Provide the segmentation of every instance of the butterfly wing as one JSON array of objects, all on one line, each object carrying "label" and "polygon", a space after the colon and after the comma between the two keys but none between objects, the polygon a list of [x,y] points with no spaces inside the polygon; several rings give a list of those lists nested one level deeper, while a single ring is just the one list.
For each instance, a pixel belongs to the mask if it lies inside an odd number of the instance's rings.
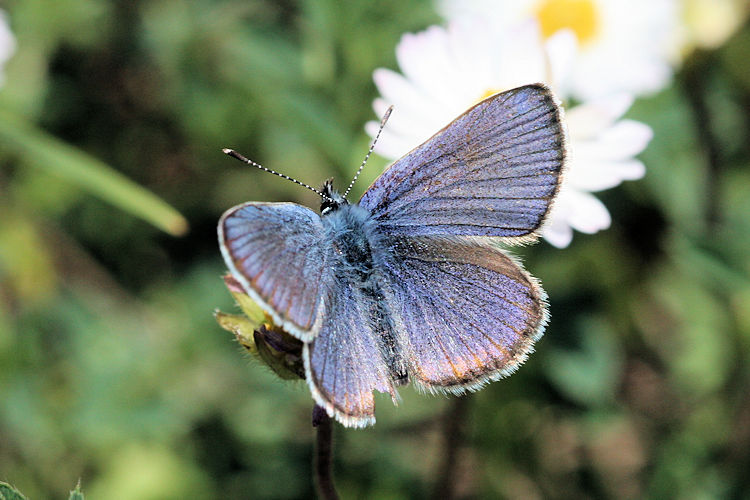
[{"label": "butterfly wing", "polygon": [[496,247],[469,238],[399,237],[391,241],[392,253],[380,263],[386,290],[386,301],[394,319],[398,339],[410,378],[416,385],[431,391],[459,393],[480,388],[484,384],[512,373],[533,350],[533,343],[542,335],[547,316],[545,294],[537,282],[512,258]]},{"label": "butterfly wing", "polygon": [[319,329],[322,321],[325,283],[329,282],[331,274],[328,265],[330,254],[329,247],[325,243],[325,231],[319,216],[309,209],[292,203],[246,203],[230,209],[221,216],[218,228],[219,243],[226,264],[234,276],[257,303],[285,330],[304,341],[312,339]]},{"label": "butterfly wing", "polygon": [[378,335],[383,328],[384,317],[376,311],[382,306],[359,287],[344,279],[331,280],[328,304],[319,334],[314,340],[304,345],[303,354],[307,381],[316,403],[326,409],[327,413],[347,427],[363,427],[375,423],[373,390],[391,394],[395,402],[397,396],[393,380],[385,361],[387,347]]},{"label": "butterfly wing", "polygon": [[533,84],[497,94],[477,104],[431,138],[396,162],[381,175],[363,195],[360,205],[368,209],[386,233],[394,235],[459,235],[504,237],[508,243],[532,240],[543,222],[558,188],[565,158],[564,135],[560,108],[548,88],[541,84]]}]

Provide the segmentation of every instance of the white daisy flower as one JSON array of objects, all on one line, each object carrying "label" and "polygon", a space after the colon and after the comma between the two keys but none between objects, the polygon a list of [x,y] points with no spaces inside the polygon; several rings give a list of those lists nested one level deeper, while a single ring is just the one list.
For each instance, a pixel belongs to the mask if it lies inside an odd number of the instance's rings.
[{"label": "white daisy flower", "polygon": [[580,52],[572,72],[570,84],[573,97],[585,99],[624,90],[638,95],[657,91],[668,83],[679,54],[677,43],[680,36],[680,4],[675,0],[438,0],[438,8],[449,21],[478,17],[490,21],[496,29],[502,30],[524,19],[533,18],[539,22],[544,37],[549,37],[563,29],[570,29],[579,41]]},{"label": "white daisy flower", "polygon": [[[375,69],[373,79],[382,97],[374,101],[375,111],[380,117],[391,104],[395,110],[381,136],[376,149],[382,155],[395,159],[421,143],[472,105],[495,93],[530,83],[544,82],[555,88],[562,85],[564,66],[555,62],[571,60],[575,52],[575,42],[569,34],[563,33],[551,39],[546,46],[541,43],[538,28],[533,21],[498,31],[478,20],[471,23],[454,22],[446,29],[435,25],[417,34],[406,33],[396,48],[397,61],[404,75],[388,69]],[[377,123],[372,122],[367,125],[372,136],[377,130]],[[560,55],[554,59],[547,57],[550,51]]]},{"label": "white daisy flower", "polygon": [[4,80],[3,68],[8,59],[12,56],[15,51],[15,45],[16,47],[15,39],[8,23],[6,15],[4,11],[0,8],[0,86],[3,84]]},{"label": "white daisy flower", "polygon": [[542,231],[543,237],[550,243],[559,248],[567,247],[573,239],[573,229],[584,233],[591,234],[610,227],[611,217],[605,206],[591,193],[617,186],[624,180],[637,180],[645,175],[645,165],[633,157],[644,150],[652,137],[652,130],[647,126],[637,121],[620,119],[633,102],[629,94],[620,94],[609,98],[602,98],[573,107],[566,111],[571,157],[571,163],[550,216]]},{"label": "white daisy flower", "polygon": [[[451,23],[447,29],[434,26],[421,33],[404,35],[396,50],[398,62],[403,74],[385,69],[375,70],[374,79],[382,97],[375,100],[374,109],[380,117],[392,103],[394,111],[375,148],[378,153],[392,159],[397,159],[423,142],[475,103],[494,93],[530,83],[543,82],[558,90],[565,85],[566,71],[575,57],[575,38],[568,32],[560,32],[543,42],[537,24],[529,22],[498,31],[482,21]],[[610,217],[605,207],[590,192],[614,187],[624,180],[641,178],[645,171],[644,165],[633,157],[644,149],[651,137],[651,130],[641,123],[620,119],[632,102],[632,96],[621,94],[615,97],[588,101],[567,110],[570,156],[569,169],[562,189],[542,233],[543,237],[558,248],[570,244],[573,229],[590,234],[610,226]],[[374,137],[380,123],[372,121],[367,124],[367,132]]]}]

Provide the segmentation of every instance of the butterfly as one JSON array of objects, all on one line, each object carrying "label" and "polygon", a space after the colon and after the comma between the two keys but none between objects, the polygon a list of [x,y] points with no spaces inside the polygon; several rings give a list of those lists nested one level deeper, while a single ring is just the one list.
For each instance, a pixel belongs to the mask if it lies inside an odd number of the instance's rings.
[{"label": "butterfly", "polygon": [[320,214],[295,203],[246,202],[223,213],[218,226],[219,243],[226,265],[248,294],[286,331],[303,342],[304,374],[315,402],[346,427],[363,427],[375,423],[374,391],[390,394],[397,404],[397,388],[410,382],[426,392],[461,394],[513,373],[533,350],[534,342],[541,337],[548,318],[546,296],[540,285],[503,246],[534,242],[559,189],[566,158],[563,112],[551,91],[542,84],[532,84],[497,94],[480,102],[386,169],[356,203],[351,203],[327,182],[323,185]]}]

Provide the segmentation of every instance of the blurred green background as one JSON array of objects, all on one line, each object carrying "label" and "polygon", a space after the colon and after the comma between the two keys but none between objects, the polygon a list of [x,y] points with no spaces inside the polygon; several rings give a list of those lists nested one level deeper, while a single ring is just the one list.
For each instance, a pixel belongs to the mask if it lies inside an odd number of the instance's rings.
[{"label": "blurred green background", "polygon": [[[344,184],[360,163],[369,143],[362,125],[374,117],[372,70],[395,66],[394,48],[402,33],[440,22],[430,2],[248,1],[176,1],[13,0],[4,2],[18,46],[0,93],[0,476],[31,498],[64,498],[80,477],[87,498],[301,498],[313,496],[311,398],[304,383],[281,382],[265,367],[247,358],[230,334],[216,326],[212,310],[237,311],[221,279],[224,269],[214,233],[218,216],[230,206],[246,200],[296,201],[317,208],[316,195],[223,156],[221,147],[233,147],[257,161],[315,186],[331,175]],[[550,297],[552,320],[536,352],[517,374],[461,401],[404,391],[399,409],[380,397],[377,426],[364,430],[336,429],[335,474],[343,498],[430,498],[442,478],[446,449],[445,424],[458,415],[462,430],[451,480],[458,496],[488,498],[648,497],[653,498],[750,498],[750,68],[750,28],[746,25],[718,49],[691,53],[669,88],[652,97],[639,99],[627,116],[650,124],[656,136],[643,155],[647,176],[600,195],[613,215],[613,228],[593,236],[576,234],[572,246],[560,251],[545,243],[520,250],[528,269],[542,281]],[[355,189],[356,198],[386,164],[373,157]]]}]

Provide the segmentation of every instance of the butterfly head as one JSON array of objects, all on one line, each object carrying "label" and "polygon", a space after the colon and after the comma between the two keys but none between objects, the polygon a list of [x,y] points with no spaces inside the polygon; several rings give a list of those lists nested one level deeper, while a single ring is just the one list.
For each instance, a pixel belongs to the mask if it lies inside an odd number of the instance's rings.
[{"label": "butterfly head", "polygon": [[349,202],[339,193],[333,188],[333,179],[329,179],[324,182],[322,189],[322,200],[320,208],[321,215],[324,215],[339,208],[340,206],[349,204]]}]

